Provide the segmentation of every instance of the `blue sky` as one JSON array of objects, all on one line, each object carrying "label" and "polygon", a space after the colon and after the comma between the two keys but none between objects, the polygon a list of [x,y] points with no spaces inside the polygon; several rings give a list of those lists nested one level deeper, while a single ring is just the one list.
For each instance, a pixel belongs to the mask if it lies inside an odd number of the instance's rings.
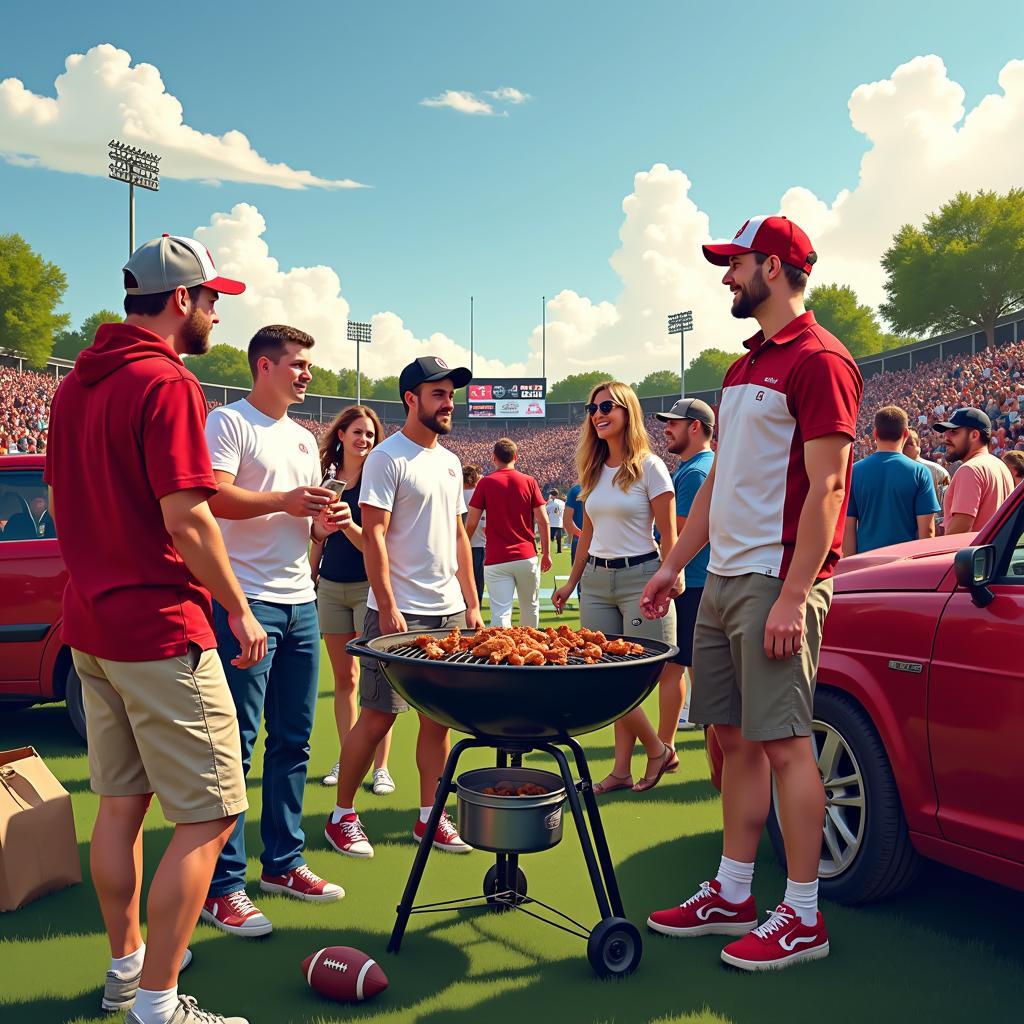
[{"label": "blue sky", "polygon": [[[898,66],[920,55],[937,54],[966,93],[967,110],[997,88],[996,77],[1008,60],[1023,56],[1024,5],[994,0],[967,10],[963,3],[878,3],[797,7],[679,3],[356,4],[311,2],[287,10],[279,4],[225,2],[206,12],[132,15],[129,4],[100,2],[39,5],[5,4],[5,29],[0,38],[0,78],[19,78],[29,91],[49,97],[67,56],[107,42],[158,68],[167,91],[182,101],[185,122],[203,132],[243,131],[261,156],[328,178],[352,178],[372,188],[292,191],[252,183],[165,181],[159,194],[138,196],[138,240],[165,230],[185,234],[241,201],[255,205],[268,223],[264,239],[283,268],[327,264],[337,272],[354,319],[384,310],[395,311],[418,339],[437,332],[468,343],[468,299],[476,296],[476,352],[513,361],[526,354],[526,340],[539,319],[541,295],[569,289],[596,302],[615,302],[623,284],[609,265],[635,174],[661,162],[684,172],[692,183],[688,198],[710,217],[712,236],[729,236],[750,214],[775,210],[787,188],[805,186],[828,204],[840,189],[855,187],[867,140],[850,125],[847,103],[857,85],[888,78]],[[100,306],[118,306],[119,269],[127,243],[125,188],[103,178],[0,163],[0,232],[17,231],[69,274],[66,307],[76,322]],[[529,94],[527,103],[501,106],[508,116],[477,117],[419,104],[450,89],[483,94],[507,85]]]}]

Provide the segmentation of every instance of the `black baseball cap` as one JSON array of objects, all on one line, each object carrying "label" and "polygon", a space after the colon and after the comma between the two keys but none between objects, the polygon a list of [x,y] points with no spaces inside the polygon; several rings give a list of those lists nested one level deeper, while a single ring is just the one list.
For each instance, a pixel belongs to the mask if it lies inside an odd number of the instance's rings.
[{"label": "black baseball cap", "polygon": [[957,410],[950,416],[949,420],[933,424],[932,430],[942,433],[948,430],[958,428],[976,429],[987,435],[991,435],[992,431],[991,421],[987,414],[980,409],[972,408],[962,408]]},{"label": "black baseball cap", "polygon": [[402,370],[399,379],[399,397],[404,403],[404,396],[406,392],[413,390],[422,383],[450,378],[457,390],[466,386],[472,378],[472,372],[466,367],[450,367],[442,358],[434,356],[425,356],[416,359]]},{"label": "black baseball cap", "polygon": [[715,423],[715,417],[713,409],[706,403],[696,398],[681,398],[675,402],[667,413],[655,413],[655,417],[662,422],[667,422],[671,420],[690,419],[697,420],[713,430]]}]

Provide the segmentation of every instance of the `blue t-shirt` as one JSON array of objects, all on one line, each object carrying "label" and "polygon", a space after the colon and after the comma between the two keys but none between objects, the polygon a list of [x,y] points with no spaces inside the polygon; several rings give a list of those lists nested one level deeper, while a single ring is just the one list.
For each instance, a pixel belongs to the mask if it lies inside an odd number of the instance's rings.
[{"label": "blue t-shirt", "polygon": [[[581,485],[577,483],[570,488],[566,496],[565,505],[572,510],[572,521],[578,528],[582,529],[584,518],[584,502],[581,498]],[[578,541],[577,537],[573,536],[571,540],[571,556],[574,560]]]},{"label": "blue t-shirt", "polygon": [[847,516],[857,519],[857,551],[861,552],[918,539],[917,517],[940,511],[931,474],[925,466],[897,452],[878,451],[854,464]]},{"label": "blue t-shirt", "polygon": [[[707,449],[680,463],[672,476],[676,498],[676,516],[689,516],[694,499],[710,472],[714,461],[714,453]],[[707,576],[711,546],[707,545],[691,560],[684,570],[684,579],[688,589],[704,588]]]}]

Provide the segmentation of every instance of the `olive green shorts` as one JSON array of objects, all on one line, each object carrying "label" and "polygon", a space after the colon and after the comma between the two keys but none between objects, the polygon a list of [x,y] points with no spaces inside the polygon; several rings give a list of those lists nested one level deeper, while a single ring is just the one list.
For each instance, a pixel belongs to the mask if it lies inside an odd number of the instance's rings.
[{"label": "olive green shorts", "polygon": [[808,597],[801,650],[797,655],[782,659],[767,658],[763,648],[764,632],[768,614],[781,592],[783,581],[777,578],[753,573],[730,578],[709,573],[698,613],[693,644],[693,687],[689,719],[698,724],[728,725],[741,728],[743,737],[754,742],[810,735],[813,712],[813,698],[824,622],[831,602],[833,587],[831,578],[815,584]]},{"label": "olive green shorts", "polygon": [[362,632],[370,584],[366,581],[356,582],[338,582],[326,579],[321,576],[317,583],[317,607],[321,634],[358,634]]}]

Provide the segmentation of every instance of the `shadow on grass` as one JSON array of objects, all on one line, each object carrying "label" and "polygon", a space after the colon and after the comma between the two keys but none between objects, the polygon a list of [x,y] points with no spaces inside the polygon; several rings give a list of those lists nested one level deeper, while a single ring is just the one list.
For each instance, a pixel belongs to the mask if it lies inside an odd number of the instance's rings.
[{"label": "shadow on grass", "polygon": [[0,704],[0,749],[10,749],[32,745],[44,759],[71,757],[81,757],[85,752],[85,744],[73,728],[64,703],[41,705],[16,711],[5,710]]}]

